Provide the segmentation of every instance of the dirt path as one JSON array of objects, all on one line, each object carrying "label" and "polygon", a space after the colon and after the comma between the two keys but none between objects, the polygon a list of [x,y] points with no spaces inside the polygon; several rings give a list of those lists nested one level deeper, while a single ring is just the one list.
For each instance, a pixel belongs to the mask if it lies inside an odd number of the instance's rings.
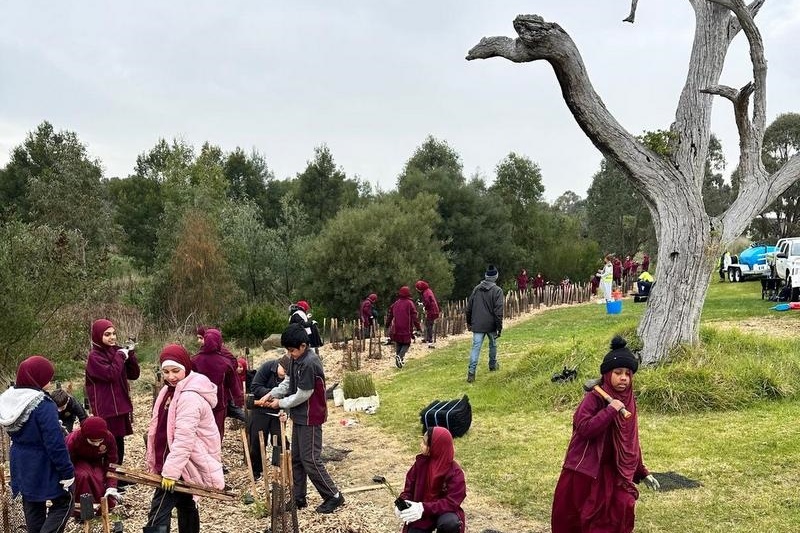
[{"label": "dirt path", "polygon": [[[402,445],[401,440],[380,430],[369,423],[369,415],[354,416],[329,402],[329,419],[324,428],[324,456],[326,451],[349,450],[341,461],[327,461],[327,466],[332,477],[341,489],[371,485],[373,475],[383,475],[399,490],[413,458]],[[298,512],[301,533],[397,533],[402,524],[393,514],[392,499],[387,490],[381,489],[347,494],[345,506],[330,515],[319,515],[313,509],[322,501],[309,483],[308,507]],[[495,501],[471,490],[464,504],[470,533],[478,533],[488,530],[506,533],[537,533],[549,531],[549,526],[531,521],[516,515],[513,509],[501,506]],[[268,518],[256,517],[257,506],[237,502],[228,504],[203,498],[200,503],[202,531],[221,533],[264,532],[269,524]],[[149,387],[153,375],[143,369],[142,376],[134,386],[135,434],[126,439],[125,467],[144,470],[144,438],[153,399]],[[229,423],[223,441],[223,461],[230,471],[226,476],[226,482],[230,489],[240,495],[251,491],[251,485],[243,457],[243,449],[238,430]],[[123,519],[125,531],[138,533],[145,524],[153,489],[133,485],[126,490]],[[341,360],[343,352],[324,346],[323,357],[328,384],[342,380]],[[385,351],[382,360],[365,360],[361,370],[377,375],[395,371],[392,346],[384,346]],[[428,350],[425,344],[413,344],[407,356],[409,360],[426,355]],[[261,353],[254,358],[257,365],[280,354],[281,350]],[[468,334],[439,340],[439,347],[468,338]],[[80,533],[84,529],[71,521],[67,533]],[[340,420],[355,417],[360,423],[345,427]],[[258,484],[258,499],[264,500],[263,484]],[[172,531],[177,531],[177,521],[173,518]],[[506,322],[508,326],[517,321],[528,317]],[[101,531],[98,523],[93,531]]]}]

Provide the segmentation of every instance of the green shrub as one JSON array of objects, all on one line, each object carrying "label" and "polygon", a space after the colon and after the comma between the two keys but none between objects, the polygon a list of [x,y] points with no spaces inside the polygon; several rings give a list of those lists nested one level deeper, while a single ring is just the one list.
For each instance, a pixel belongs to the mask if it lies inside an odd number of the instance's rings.
[{"label": "green shrub", "polygon": [[376,391],[372,376],[368,374],[359,372],[348,372],[344,374],[343,383],[344,398],[352,398],[367,397],[375,395]]},{"label": "green shrub", "polygon": [[288,317],[286,312],[270,305],[257,306],[245,307],[232,319],[223,324],[222,329],[224,338],[231,340],[236,340],[242,343],[259,342],[271,334],[280,333],[288,326]]}]

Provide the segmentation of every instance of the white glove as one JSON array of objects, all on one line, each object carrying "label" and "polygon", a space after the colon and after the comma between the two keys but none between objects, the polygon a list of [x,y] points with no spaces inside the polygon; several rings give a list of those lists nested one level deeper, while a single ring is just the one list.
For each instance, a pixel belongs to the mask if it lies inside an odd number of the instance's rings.
[{"label": "white glove", "polygon": [[108,487],[104,493],[104,497],[109,497],[114,498],[117,502],[121,502],[122,500],[122,496],[115,487]]},{"label": "white glove", "polygon": [[415,502],[407,500],[406,501],[410,506],[410,507],[400,512],[400,518],[407,524],[415,522],[421,519],[424,511],[422,502]]},{"label": "white glove", "polygon": [[393,504],[392,507],[393,507],[395,516],[399,519],[403,519],[401,517],[401,510],[397,508],[397,506]]},{"label": "white glove", "polygon": [[130,354],[129,353],[130,349],[126,347],[127,348],[121,348],[117,351],[123,355],[123,358],[126,362]]},{"label": "white glove", "polygon": [[655,491],[661,490],[660,489],[660,484],[658,480],[652,475],[647,475],[643,480],[646,486],[651,489]]},{"label": "white glove", "polygon": [[75,478],[74,477],[64,480],[60,480],[59,482],[62,486],[65,491],[69,491],[69,489],[73,484],[75,480]]}]

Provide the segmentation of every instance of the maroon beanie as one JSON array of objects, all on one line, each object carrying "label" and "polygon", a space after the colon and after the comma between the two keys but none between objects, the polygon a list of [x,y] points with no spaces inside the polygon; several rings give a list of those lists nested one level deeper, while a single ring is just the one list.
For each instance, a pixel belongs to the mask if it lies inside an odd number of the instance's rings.
[{"label": "maroon beanie", "polygon": [[104,347],[103,340],[103,334],[109,327],[114,327],[113,323],[109,320],[105,319],[98,319],[93,322],[91,328],[91,339],[93,343],[99,347]]},{"label": "maroon beanie", "polygon": [[310,307],[307,301],[301,300],[296,303],[297,307],[301,308],[303,311],[307,313],[309,311]]},{"label": "maroon beanie", "polygon": [[159,361],[162,365],[166,361],[171,361],[179,364],[184,367],[187,375],[191,372],[192,366],[190,355],[183,346],[176,344],[169,344],[162,349],[159,357]]},{"label": "maroon beanie", "polygon": [[16,387],[44,388],[52,379],[54,375],[54,366],[49,360],[40,355],[35,355],[27,358],[20,363],[17,371],[15,383]]},{"label": "maroon beanie", "polygon": [[369,293],[368,299],[373,303],[377,301],[378,298],[377,295],[378,294],[372,293],[370,295]]},{"label": "maroon beanie", "polygon": [[408,286],[401,286],[398,292],[398,296],[404,298],[410,298],[411,294],[410,290]]},{"label": "maroon beanie", "polygon": [[417,291],[422,292],[429,288],[429,287],[428,283],[423,280],[420,280],[415,283],[415,287]]},{"label": "maroon beanie", "polygon": [[206,332],[206,330],[205,326],[198,326],[196,329],[196,335],[199,336],[204,336]]},{"label": "maroon beanie", "polygon": [[81,423],[81,433],[84,438],[94,440],[104,438],[108,432],[107,424],[104,419],[97,416],[90,416]]}]

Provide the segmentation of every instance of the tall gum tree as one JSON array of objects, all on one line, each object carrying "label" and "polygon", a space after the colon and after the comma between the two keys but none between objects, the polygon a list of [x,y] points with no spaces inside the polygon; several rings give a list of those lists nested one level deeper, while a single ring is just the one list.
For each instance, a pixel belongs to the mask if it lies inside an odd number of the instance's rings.
[{"label": "tall gum tree", "polygon": [[[581,56],[573,40],[558,24],[544,21],[539,15],[520,15],[513,21],[517,39],[501,36],[485,37],[467,53],[467,60],[501,57],[517,63],[545,60],[552,66],[566,103],[579,126],[603,155],[617,163],[629,177],[631,185],[641,194],[651,212],[658,241],[658,280],[638,329],[644,344],[642,358],[645,363],[655,363],[664,359],[675,346],[698,343],[700,316],[710,281],[710,273],[721,249],[727,246],[744,231],[750,222],[800,177],[800,155],[795,155],[771,175],[765,170],[760,157],[765,128],[767,71],[762,38],[754,18],[766,0],[757,0],[747,4],[740,0],[688,0],[695,12],[695,32],[685,85],[680,96],[671,130],[671,144],[668,156],[660,155],[647,148],[617,122],[593,88]],[[702,190],[706,158],[709,149],[711,116],[714,94],[732,101],[740,142],[740,166],[742,178],[738,196],[724,212],[714,217],[708,215],[703,205]],[[753,79],[740,89],[720,85],[719,81],[729,45],[741,30],[748,40]]]}]

